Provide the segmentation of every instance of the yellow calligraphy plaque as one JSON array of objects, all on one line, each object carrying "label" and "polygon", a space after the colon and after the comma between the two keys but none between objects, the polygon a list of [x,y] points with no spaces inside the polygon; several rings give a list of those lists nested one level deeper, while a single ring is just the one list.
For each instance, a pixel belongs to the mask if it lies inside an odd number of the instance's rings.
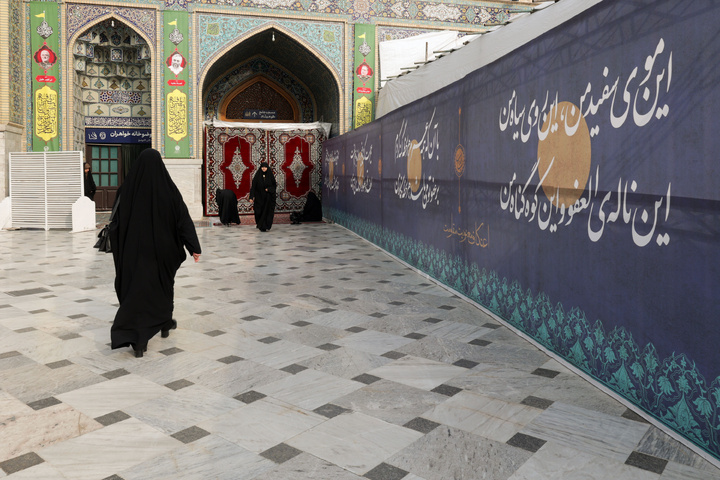
[{"label": "yellow calligraphy plaque", "polygon": [[355,108],[356,113],[355,122],[355,128],[358,128],[363,125],[372,121],[372,114],[373,102],[367,98],[368,97],[363,96],[356,101]]},{"label": "yellow calligraphy plaque", "polygon": [[36,107],[35,116],[35,134],[46,142],[47,142],[58,135],[58,93],[46,85],[35,92],[35,103]]},{"label": "yellow calligraphy plaque", "polygon": [[188,135],[188,114],[187,95],[179,90],[175,89],[167,95],[166,112],[167,135],[177,142]]}]

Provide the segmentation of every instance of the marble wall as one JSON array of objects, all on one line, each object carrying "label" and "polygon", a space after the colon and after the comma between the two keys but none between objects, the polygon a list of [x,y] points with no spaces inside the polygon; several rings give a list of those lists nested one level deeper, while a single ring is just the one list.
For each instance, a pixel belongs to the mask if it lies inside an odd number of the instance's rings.
[{"label": "marble wall", "polygon": [[24,151],[23,144],[24,128],[10,124],[0,125],[0,199],[4,198],[9,195],[9,154],[12,152],[19,152]]},{"label": "marble wall", "polygon": [[202,192],[202,181],[201,183],[203,159],[173,159],[165,158],[164,162],[171,177],[179,189],[188,208],[191,218],[198,219],[203,217]]}]

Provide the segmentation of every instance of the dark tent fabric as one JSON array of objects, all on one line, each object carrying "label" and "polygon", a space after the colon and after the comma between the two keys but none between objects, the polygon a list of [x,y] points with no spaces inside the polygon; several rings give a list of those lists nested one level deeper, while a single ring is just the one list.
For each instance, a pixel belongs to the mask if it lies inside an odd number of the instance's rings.
[{"label": "dark tent fabric", "polygon": [[172,317],[175,273],[186,258],[184,247],[192,254],[201,254],[201,249],[195,228],[181,195],[166,169],[159,152],[148,148],[141,153],[119,190],[117,211],[109,230],[116,273],[115,288],[120,305],[111,328],[112,349],[130,345],[136,350],[145,349],[150,338],[162,329],[168,329],[173,323]]},{"label": "dark tent fabric", "polygon": [[229,189],[216,189],[216,200],[218,208],[220,222],[225,225],[229,225],[230,223],[241,224],[238,211],[238,200],[233,191]]}]

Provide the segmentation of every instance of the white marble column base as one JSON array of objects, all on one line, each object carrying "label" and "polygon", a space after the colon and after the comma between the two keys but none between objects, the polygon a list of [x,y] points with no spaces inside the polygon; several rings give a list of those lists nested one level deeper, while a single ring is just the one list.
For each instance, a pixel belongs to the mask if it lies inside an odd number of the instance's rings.
[{"label": "white marble column base", "polygon": [[202,193],[202,159],[176,159],[164,158],[164,162],[173,180],[179,189],[188,208],[191,218],[198,220],[203,217]]}]

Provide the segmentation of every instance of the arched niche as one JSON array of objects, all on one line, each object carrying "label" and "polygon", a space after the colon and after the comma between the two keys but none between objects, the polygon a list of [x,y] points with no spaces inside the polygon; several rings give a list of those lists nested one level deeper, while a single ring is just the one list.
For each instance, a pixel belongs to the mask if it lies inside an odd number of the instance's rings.
[{"label": "arched niche", "polygon": [[133,26],[114,16],[107,16],[87,25],[73,36],[67,47],[71,61],[72,94],[68,100],[73,114],[73,141],[75,149],[84,151],[86,161],[92,166],[94,179],[98,189],[95,196],[96,207],[100,210],[109,209],[114,202],[116,193],[130,164],[130,159],[136,157],[140,150],[150,146],[152,128],[153,46],[147,37]]},{"label": "arched niche", "polygon": [[149,128],[151,116],[151,98],[152,76],[151,47],[135,29],[119,20],[111,17],[88,27],[72,44],[73,66],[81,93],[79,97],[85,122],[83,126]]},{"label": "arched niche", "polygon": [[221,109],[226,102],[238,92],[238,89],[243,89],[258,78],[263,78],[265,82],[271,85],[273,89],[278,91],[297,107],[299,111],[295,122],[304,123],[315,121],[316,104],[315,100],[307,86],[290,72],[263,55],[255,55],[242,63],[234,66],[225,72],[218,78],[214,80],[203,97],[202,108],[204,122],[222,118]]},{"label": "arched niche", "polygon": [[[300,114],[300,109],[297,101],[293,98],[279,85],[264,76],[257,76],[240,85],[228,94],[220,107],[220,119],[224,121],[267,122],[299,123],[301,121]],[[274,112],[273,118],[259,118],[253,114],[259,112]]]}]

